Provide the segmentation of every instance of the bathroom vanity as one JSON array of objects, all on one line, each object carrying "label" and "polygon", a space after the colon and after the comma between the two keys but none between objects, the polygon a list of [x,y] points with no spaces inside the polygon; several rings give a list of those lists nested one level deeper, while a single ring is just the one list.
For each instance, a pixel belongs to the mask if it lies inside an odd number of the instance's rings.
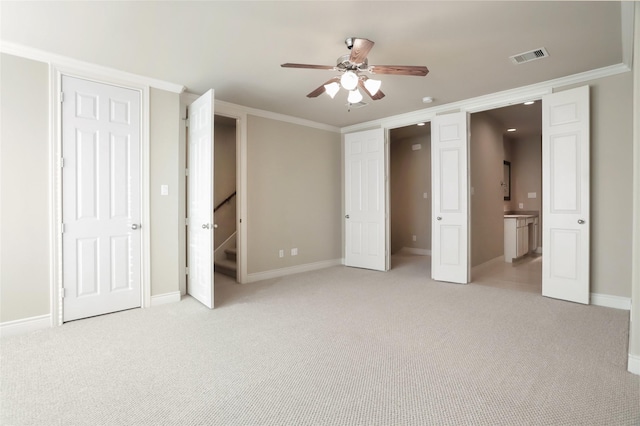
[{"label": "bathroom vanity", "polygon": [[538,234],[538,214],[504,214],[504,252],[505,262],[511,263],[515,259],[517,259],[531,252],[535,252],[537,248],[538,244],[537,238]]}]

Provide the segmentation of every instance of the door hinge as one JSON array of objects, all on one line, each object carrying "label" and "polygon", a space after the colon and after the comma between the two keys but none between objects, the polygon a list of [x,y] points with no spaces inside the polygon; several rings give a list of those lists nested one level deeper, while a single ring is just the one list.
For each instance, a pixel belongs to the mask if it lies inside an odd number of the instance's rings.
[{"label": "door hinge", "polygon": [[60,103],[64,103],[64,92],[60,92]]},{"label": "door hinge", "polygon": [[188,226],[189,224],[189,218],[185,218],[185,226]]},{"label": "door hinge", "polygon": [[60,168],[64,168],[64,158],[60,158]]},{"label": "door hinge", "polygon": [[187,167],[185,170],[185,176],[189,176],[189,170]]},{"label": "door hinge", "polygon": [[64,298],[66,297],[66,290],[63,286],[63,288],[61,288],[61,296],[59,297]]},{"label": "door hinge", "polygon": [[185,119],[185,124],[187,128],[190,126],[190,119],[188,118]]},{"label": "door hinge", "polygon": [[64,234],[65,232],[65,225],[63,222],[61,225],[61,233]]},{"label": "door hinge", "polygon": [[189,275],[189,267],[186,267],[185,270],[185,275]]}]

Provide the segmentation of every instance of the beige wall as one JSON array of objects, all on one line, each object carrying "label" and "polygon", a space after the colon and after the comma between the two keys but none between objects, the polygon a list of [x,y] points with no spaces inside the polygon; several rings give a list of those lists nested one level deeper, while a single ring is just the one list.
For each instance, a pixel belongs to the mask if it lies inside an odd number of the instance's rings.
[{"label": "beige wall", "polygon": [[[247,249],[249,274],[316,262],[340,259],[342,254],[341,239],[341,134],[249,115],[247,131],[248,142],[247,151],[248,173]],[[294,257],[290,255],[290,248],[298,248],[300,254]],[[278,249],[285,249],[285,258],[278,258]]]},{"label": "beige wall", "polygon": [[49,287],[50,283],[49,233],[49,173],[49,88],[48,65],[2,53],[0,57],[0,108],[1,112],[0,159],[0,322],[43,315],[50,313]]},{"label": "beige wall", "polygon": [[[631,297],[631,250],[633,153],[632,148],[633,98],[633,73],[630,72],[591,81],[587,83],[590,87],[591,107],[591,283],[591,292],[624,297]],[[558,90],[563,90],[576,86],[569,86]]]},{"label": "beige wall", "polygon": [[[214,207],[223,201],[236,190],[236,130],[235,119],[216,117],[214,129]],[[231,236],[236,230],[236,205],[237,197],[233,197],[230,202],[223,204],[215,214],[215,223],[219,226],[215,230],[214,240],[216,248]]]},{"label": "beige wall", "polygon": [[[395,254],[402,248],[409,248],[427,250],[431,250],[431,143],[430,130],[429,126],[424,126],[424,135],[395,139],[391,130],[390,157],[390,212],[391,234],[391,254]],[[417,144],[421,145],[421,149],[413,151],[412,146]],[[424,199],[424,193],[428,193],[428,198]],[[411,238],[416,235],[416,242]]]},{"label": "beige wall", "polygon": [[[178,234],[180,219],[178,205],[180,187],[178,178],[180,171],[178,135],[180,123],[179,116],[179,95],[156,89],[151,89],[150,94],[150,201],[151,223],[151,295],[155,295],[179,291],[179,251]],[[165,196],[160,194],[160,185],[169,185],[169,194]]]},{"label": "beige wall", "polygon": [[[2,128],[1,132],[0,233],[0,322],[50,314],[50,253],[49,190],[51,186],[49,160],[50,141],[49,134],[49,77],[48,64],[3,54],[0,58]],[[179,206],[177,202],[179,168],[178,161],[179,95],[153,89],[150,93],[150,168],[151,254],[151,295],[179,291],[178,238]],[[169,184],[169,196],[160,196],[160,184]]]},{"label": "beige wall", "polygon": [[471,267],[476,266],[503,255],[504,251],[503,237],[504,233],[503,204],[504,199],[502,186],[504,150],[503,146],[502,125],[486,113],[476,113],[471,115],[470,124],[470,185],[472,189],[471,202]]}]

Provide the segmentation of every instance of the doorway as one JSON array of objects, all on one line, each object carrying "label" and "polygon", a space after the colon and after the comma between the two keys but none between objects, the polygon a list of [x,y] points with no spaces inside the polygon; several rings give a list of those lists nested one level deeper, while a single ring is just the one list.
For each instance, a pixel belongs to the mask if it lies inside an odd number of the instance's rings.
[{"label": "doorway", "polygon": [[214,217],[215,229],[214,262],[215,272],[227,275],[237,282],[237,182],[236,178],[237,174],[237,119],[215,114],[214,119]]},{"label": "doorway", "polygon": [[[527,105],[521,104],[471,114],[470,168],[471,202],[471,262],[473,283],[496,286],[542,294],[542,231],[542,110],[540,100]],[[517,247],[516,238],[525,247],[516,254],[512,253],[511,247]],[[528,218],[523,220],[510,217],[515,216]]]},{"label": "doorway", "polygon": [[[393,129],[389,130],[389,176],[390,234],[390,252],[392,256],[401,254],[429,256],[431,252],[431,124],[427,122]],[[392,257],[391,268],[394,268],[394,258]],[[429,258],[425,258],[425,262],[429,262]]]}]

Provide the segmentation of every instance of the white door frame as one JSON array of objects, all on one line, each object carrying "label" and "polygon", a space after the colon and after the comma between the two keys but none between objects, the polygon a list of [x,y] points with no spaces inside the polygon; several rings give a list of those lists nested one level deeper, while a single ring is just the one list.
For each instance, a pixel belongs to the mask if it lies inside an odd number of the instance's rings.
[{"label": "white door frame", "polygon": [[140,130],[141,152],[141,162],[140,166],[141,176],[141,210],[142,224],[141,231],[142,235],[141,260],[141,307],[149,307],[151,299],[150,276],[150,195],[149,191],[150,175],[149,149],[150,145],[149,132],[149,86],[141,83],[125,79],[119,79],[95,69],[85,70],[51,64],[49,73],[50,81],[50,141],[49,145],[50,173],[49,205],[50,229],[50,292],[51,320],[52,326],[63,325],[63,309],[62,292],[63,280],[62,257],[62,174],[60,161],[62,149],[62,112],[60,95],[62,84],[62,75],[89,80],[97,83],[115,85],[140,92],[141,124]]},{"label": "white door frame", "polygon": [[238,251],[237,256],[237,282],[242,284],[247,282],[247,233],[246,231],[247,221],[246,209],[247,203],[247,113],[243,109],[231,104],[214,100],[215,108],[215,114],[236,120],[236,223],[236,242]]}]

